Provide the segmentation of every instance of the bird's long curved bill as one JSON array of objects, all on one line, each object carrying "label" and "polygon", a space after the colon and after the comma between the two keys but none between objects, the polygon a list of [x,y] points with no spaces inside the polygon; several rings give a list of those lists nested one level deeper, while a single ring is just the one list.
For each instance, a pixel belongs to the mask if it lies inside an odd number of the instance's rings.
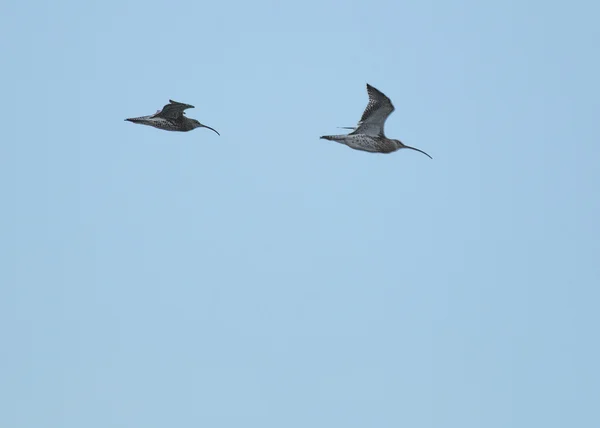
[{"label": "bird's long curved bill", "polygon": [[433,159],[430,155],[423,151],[414,147],[408,146],[405,145],[403,148],[406,148],[414,150],[419,152],[427,156],[431,159]]},{"label": "bird's long curved bill", "polygon": [[214,129],[210,127],[205,125],[201,125],[201,126],[209,129],[213,131],[219,135],[220,137],[220,133]]}]

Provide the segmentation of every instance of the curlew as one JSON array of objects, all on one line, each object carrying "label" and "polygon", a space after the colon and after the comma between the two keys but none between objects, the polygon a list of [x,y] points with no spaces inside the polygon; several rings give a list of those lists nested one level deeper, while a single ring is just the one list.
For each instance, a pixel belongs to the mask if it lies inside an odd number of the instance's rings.
[{"label": "curlew", "polygon": [[334,141],[346,145],[353,149],[376,153],[389,153],[394,152],[400,149],[411,149],[422,153],[431,158],[431,156],[422,150],[403,144],[400,140],[390,139],[385,136],[384,131],[384,124],[389,115],[394,111],[394,107],[388,97],[372,86],[367,83],[367,90],[369,98],[368,104],[360,120],[355,128],[345,128],[355,130],[349,134],[345,135],[322,136],[319,138]]},{"label": "curlew", "polygon": [[194,108],[194,106],[169,100],[169,104],[165,105],[162,110],[158,111],[153,115],[124,119],[128,121],[139,124],[146,125],[165,130],[187,132],[199,127],[207,128],[220,135],[216,130],[208,126],[202,124],[197,120],[186,117],[184,110],[191,108]]}]

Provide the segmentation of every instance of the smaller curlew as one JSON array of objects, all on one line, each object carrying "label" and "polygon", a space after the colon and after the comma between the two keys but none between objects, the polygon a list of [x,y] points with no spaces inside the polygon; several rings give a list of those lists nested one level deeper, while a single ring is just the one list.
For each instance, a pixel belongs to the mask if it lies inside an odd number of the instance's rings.
[{"label": "smaller curlew", "polygon": [[400,149],[411,149],[422,153],[431,158],[430,155],[419,149],[403,144],[400,140],[388,139],[384,133],[384,125],[387,118],[394,110],[391,100],[381,92],[367,83],[367,90],[369,98],[368,104],[360,120],[355,128],[344,128],[355,130],[349,134],[345,135],[322,136],[319,138],[334,141],[344,144],[353,149],[376,153],[389,153],[394,152]]},{"label": "smaller curlew", "polygon": [[207,128],[220,135],[216,130],[208,126],[202,124],[197,120],[186,117],[184,110],[191,108],[194,108],[194,106],[169,100],[169,104],[165,105],[162,110],[158,111],[153,115],[124,119],[128,121],[139,124],[146,125],[165,130],[174,131],[187,132],[199,127]]}]

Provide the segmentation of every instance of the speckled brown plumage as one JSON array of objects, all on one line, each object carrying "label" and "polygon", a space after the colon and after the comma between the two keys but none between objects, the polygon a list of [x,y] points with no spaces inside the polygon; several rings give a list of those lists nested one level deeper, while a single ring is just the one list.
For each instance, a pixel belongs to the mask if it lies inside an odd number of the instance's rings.
[{"label": "speckled brown plumage", "polygon": [[361,118],[353,132],[346,135],[337,135],[323,136],[319,138],[338,142],[344,144],[353,149],[376,153],[390,153],[405,148],[414,150],[422,153],[431,158],[431,156],[419,149],[405,145],[400,140],[388,139],[384,133],[384,126],[385,122],[394,109],[390,99],[386,95],[367,83],[367,90],[369,97],[369,102]]},{"label": "speckled brown plumage", "polygon": [[202,124],[195,119],[186,118],[184,111],[190,108],[194,108],[194,106],[169,100],[169,104],[165,105],[162,110],[159,111],[153,115],[124,119],[133,123],[151,126],[160,129],[171,131],[187,132],[199,127],[207,128],[220,135],[216,130],[208,126]]}]

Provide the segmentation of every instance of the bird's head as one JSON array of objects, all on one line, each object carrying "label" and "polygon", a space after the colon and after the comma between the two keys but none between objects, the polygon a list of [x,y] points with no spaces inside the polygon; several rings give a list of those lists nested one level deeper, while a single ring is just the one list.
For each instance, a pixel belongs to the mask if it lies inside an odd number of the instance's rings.
[{"label": "bird's head", "polygon": [[423,151],[414,147],[408,146],[404,144],[399,140],[393,140],[396,145],[398,149],[400,149],[404,148],[414,150],[419,152],[427,156],[431,159],[433,158],[430,155]]},{"label": "bird's head", "polygon": [[221,135],[216,130],[208,126],[201,124],[198,120],[194,119],[189,119],[191,120],[192,128],[193,129],[201,127],[207,128],[213,131],[219,135]]},{"label": "bird's head", "polygon": [[391,141],[395,144],[396,148],[396,149],[400,149],[404,147],[404,144],[399,140],[395,139],[391,139]]}]

